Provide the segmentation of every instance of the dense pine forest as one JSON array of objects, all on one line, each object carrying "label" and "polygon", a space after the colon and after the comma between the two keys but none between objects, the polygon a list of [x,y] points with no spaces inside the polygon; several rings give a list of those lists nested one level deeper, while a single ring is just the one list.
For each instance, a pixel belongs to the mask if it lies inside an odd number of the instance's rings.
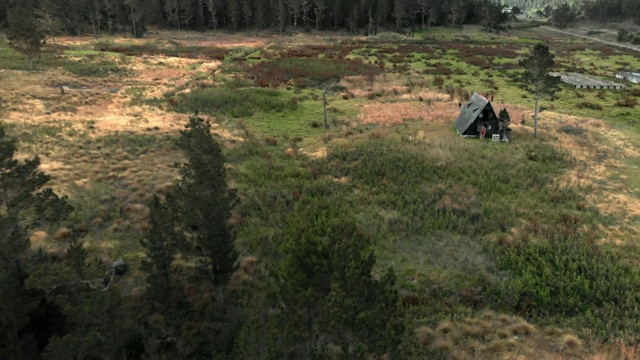
[{"label": "dense pine forest", "polygon": [[570,5],[574,13],[584,18],[601,22],[640,19],[640,2],[633,0],[588,0],[568,2],[544,0],[519,0],[505,1],[481,0],[248,0],[11,0],[0,3],[0,24],[7,24],[10,20],[12,7],[19,6],[31,9],[37,17],[42,18],[50,32],[70,34],[74,35],[129,32],[140,38],[149,26],[168,29],[204,31],[210,29],[226,29],[234,31],[273,28],[283,32],[287,29],[302,30],[344,30],[354,33],[375,33],[381,29],[396,29],[431,26],[435,25],[457,27],[469,23],[476,24],[490,22],[503,25],[509,18],[503,14],[503,7],[515,7],[516,11],[513,15],[532,13],[540,9],[542,14],[551,15],[551,9],[564,5]]}]

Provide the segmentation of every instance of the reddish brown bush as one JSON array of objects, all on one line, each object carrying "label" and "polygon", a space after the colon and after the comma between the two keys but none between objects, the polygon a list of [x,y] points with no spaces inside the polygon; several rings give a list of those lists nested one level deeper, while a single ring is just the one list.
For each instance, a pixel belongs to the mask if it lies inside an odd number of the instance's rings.
[{"label": "reddish brown bush", "polygon": [[271,138],[266,138],[265,140],[267,144],[272,146],[276,146],[278,142],[278,139],[274,137],[269,137]]},{"label": "reddish brown bush", "polygon": [[434,79],[434,84],[438,89],[442,89],[445,79],[440,76],[435,76]]},{"label": "reddish brown bush", "polygon": [[631,97],[625,97],[625,98],[621,100],[616,102],[615,105],[619,107],[625,107],[634,108],[638,103],[636,99]]}]

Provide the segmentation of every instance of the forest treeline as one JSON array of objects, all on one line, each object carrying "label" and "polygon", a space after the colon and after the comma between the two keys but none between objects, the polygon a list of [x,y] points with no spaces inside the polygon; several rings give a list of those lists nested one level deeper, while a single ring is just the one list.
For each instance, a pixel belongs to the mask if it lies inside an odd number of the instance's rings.
[{"label": "forest treeline", "polygon": [[345,30],[355,33],[374,33],[382,29],[394,29],[430,26],[434,25],[456,27],[467,23],[483,25],[496,28],[510,20],[504,9],[514,7],[517,12],[531,12],[537,9],[546,9],[543,14],[550,16],[551,10],[564,5],[571,8],[575,16],[601,22],[631,19],[640,20],[640,3],[636,0],[587,0],[568,2],[553,0],[513,0],[509,2],[490,0],[10,0],[0,2],[0,25],[10,24],[12,9],[18,6],[32,10],[33,14],[44,22],[48,30],[73,35],[129,32],[139,37],[143,36],[145,29],[150,25],[164,29],[193,30],[224,29],[234,31],[253,29],[275,28],[282,32],[289,28],[301,30]]}]

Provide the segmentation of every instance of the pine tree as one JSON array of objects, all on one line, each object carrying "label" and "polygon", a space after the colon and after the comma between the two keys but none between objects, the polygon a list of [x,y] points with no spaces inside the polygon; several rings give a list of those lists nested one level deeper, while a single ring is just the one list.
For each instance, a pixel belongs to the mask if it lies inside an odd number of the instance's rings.
[{"label": "pine tree", "polygon": [[396,21],[396,29],[400,29],[402,25],[405,18],[407,18],[408,14],[408,6],[405,0],[395,0],[393,7],[393,11],[392,14]]},{"label": "pine tree", "polygon": [[120,26],[119,22],[118,11],[118,6],[115,0],[103,0],[103,8],[106,18],[105,20],[108,27],[109,34],[113,36],[114,24]]},{"label": "pine tree", "polygon": [[318,31],[321,29],[323,21],[325,16],[325,12],[327,9],[326,4],[326,0],[314,0],[314,13],[315,17],[316,29]]},{"label": "pine tree", "polygon": [[170,306],[172,301],[172,264],[178,251],[179,235],[175,230],[177,225],[177,218],[174,209],[176,208],[173,197],[169,194],[165,202],[161,202],[160,198],[155,196],[150,204],[149,229],[145,238],[140,241],[142,246],[146,249],[147,258],[142,261],[142,269],[147,272],[147,281],[149,296],[158,303]]},{"label": "pine tree", "polygon": [[467,0],[452,0],[449,4],[449,20],[452,28],[461,28],[464,22],[467,11]]},{"label": "pine tree", "polygon": [[285,231],[283,248],[284,258],[281,262],[278,270],[279,286],[279,297],[282,301],[286,310],[282,315],[280,332],[288,335],[281,340],[285,346],[290,348],[297,358],[314,359],[322,349],[324,338],[319,336],[321,315],[325,312],[325,302],[330,290],[330,242],[335,220],[327,210],[318,209],[307,214],[307,211],[293,214]]},{"label": "pine tree", "polygon": [[207,0],[207,9],[209,10],[210,16],[210,23],[213,29],[217,29],[218,25],[218,4],[217,0]]},{"label": "pine tree", "polygon": [[550,20],[553,25],[561,29],[565,28],[576,18],[576,14],[569,4],[565,3],[557,6],[551,12],[551,16]]},{"label": "pine tree", "polygon": [[384,28],[386,26],[386,22],[388,18],[389,10],[389,0],[380,0],[377,2],[376,13],[376,23],[380,26]]},{"label": "pine tree", "polygon": [[33,331],[40,331],[29,327],[34,317],[33,313],[43,301],[43,294],[28,288],[25,281],[30,277],[28,258],[30,244],[27,235],[27,227],[44,220],[57,221],[66,217],[72,209],[63,198],[59,198],[49,189],[42,189],[50,178],[38,170],[40,163],[38,157],[22,162],[15,160],[16,142],[8,137],[0,123],[0,250],[0,312],[0,346],[0,354],[6,354],[8,359],[21,359],[36,358],[38,350]]},{"label": "pine tree", "polygon": [[181,22],[180,11],[180,2],[177,0],[166,0],[164,7],[166,16],[172,26],[174,26],[179,30],[181,29],[180,22]]},{"label": "pine tree", "polygon": [[[244,335],[255,340],[258,336],[248,336],[251,331],[268,334],[268,344],[262,347],[276,350],[273,358],[286,356],[296,358],[324,358],[327,344],[337,344],[342,346],[344,358],[365,358],[365,354],[384,354],[395,349],[402,328],[394,275],[391,271],[380,280],[375,280],[372,274],[375,258],[371,252],[369,238],[355,224],[345,211],[321,200],[302,205],[291,216],[283,231],[282,259],[273,273],[276,291],[265,298],[277,299],[276,303],[268,304],[273,308],[279,309],[278,318],[274,319],[259,312],[257,319],[250,319]],[[268,328],[276,326],[277,330],[275,338]]]},{"label": "pine tree", "polygon": [[270,12],[269,5],[269,0],[258,0],[256,3],[255,15],[254,17],[255,21],[255,25],[260,29],[267,27],[271,22],[269,19]]},{"label": "pine tree", "polygon": [[30,70],[34,69],[33,61],[40,53],[45,41],[46,35],[40,26],[33,13],[33,10],[16,4],[9,12],[9,26],[7,32],[7,38],[10,47],[19,52],[27,56]]},{"label": "pine tree", "polygon": [[179,5],[179,11],[180,23],[183,24],[185,29],[190,27],[194,20],[195,16],[192,4],[192,0],[180,0]]},{"label": "pine tree", "polygon": [[529,57],[520,61],[520,65],[524,67],[525,71],[520,80],[523,89],[534,95],[535,102],[534,107],[534,135],[537,139],[538,119],[538,104],[540,98],[545,97],[554,98],[556,92],[560,90],[559,86],[560,78],[549,75],[549,71],[554,65],[554,55],[549,52],[549,47],[541,43],[535,45]]},{"label": "pine tree", "polygon": [[200,261],[201,275],[217,288],[217,300],[221,305],[224,301],[223,290],[235,268],[238,255],[235,249],[234,237],[227,222],[231,215],[231,211],[237,200],[236,192],[228,187],[226,178],[225,161],[220,146],[211,135],[211,124],[198,117],[191,117],[181,135],[178,145],[186,154],[188,162],[180,167],[181,181],[174,189],[184,230],[188,232],[187,250]]},{"label": "pine tree", "polygon": [[372,273],[376,260],[370,248],[370,240],[359,230],[347,222],[342,230],[343,234],[332,241],[330,258],[332,275],[331,280],[331,290],[327,298],[326,313],[323,317],[324,324],[336,343],[341,345],[344,358],[364,358],[371,353],[381,355],[393,350],[398,343],[402,326],[400,321],[399,300],[395,287],[395,275],[390,268],[382,280],[374,280]]},{"label": "pine tree", "polygon": [[432,4],[431,5],[432,0],[416,0],[416,4],[418,8],[418,12],[420,15],[421,20],[422,24],[422,29],[426,29],[426,24],[425,19],[426,19]]},{"label": "pine tree", "polygon": [[8,5],[6,1],[2,1],[1,3],[0,1],[0,27],[4,27],[5,22],[7,18],[7,9]]},{"label": "pine tree", "polygon": [[504,108],[500,110],[498,117],[500,129],[501,136],[504,140],[505,139],[509,140],[510,134],[512,130],[510,126],[511,121],[510,116],[506,108]]},{"label": "pine tree", "polygon": [[137,38],[143,38],[146,31],[145,5],[142,0],[123,0],[126,8],[131,25],[132,35]]},{"label": "pine tree", "polygon": [[37,12],[40,18],[40,22],[43,28],[51,39],[54,47],[54,52],[57,57],[59,54],[56,38],[57,33],[59,33],[61,27],[59,18],[57,16],[58,7],[54,1],[50,0],[45,0],[40,3],[39,9],[38,7]]},{"label": "pine tree", "polygon": [[250,27],[253,16],[253,10],[250,2],[248,1],[243,1],[242,4],[242,10],[241,8],[242,16],[242,20],[244,24],[244,28],[248,28]]},{"label": "pine tree", "polygon": [[86,27],[87,24],[85,20],[86,9],[88,2],[85,0],[67,0],[58,3],[59,7],[59,17],[67,33],[79,36]]},{"label": "pine tree", "polygon": [[278,28],[279,32],[282,33],[286,30],[287,24],[287,15],[288,15],[287,11],[286,2],[283,0],[274,0],[277,2],[275,11]]}]

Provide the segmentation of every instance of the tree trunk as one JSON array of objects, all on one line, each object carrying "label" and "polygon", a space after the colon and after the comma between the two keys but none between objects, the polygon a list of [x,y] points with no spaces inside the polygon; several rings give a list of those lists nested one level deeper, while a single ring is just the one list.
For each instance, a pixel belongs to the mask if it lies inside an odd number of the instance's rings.
[{"label": "tree trunk", "polygon": [[325,129],[328,129],[329,127],[327,117],[327,103],[326,96],[328,89],[324,89],[326,90],[323,93],[323,111],[324,117]]},{"label": "tree trunk", "polygon": [[312,312],[310,308],[307,308],[307,331],[308,353],[308,358],[311,359],[313,355],[313,348],[314,350],[313,341],[313,322],[312,318],[311,313]]},{"label": "tree trunk", "polygon": [[28,57],[29,67],[32,72],[34,70],[33,59],[33,58],[30,54]]},{"label": "tree trunk", "polygon": [[59,55],[57,44],[53,27],[51,15],[50,14],[46,14],[47,18],[48,28],[50,35],[51,36],[54,48],[55,56],[58,57]]},{"label": "tree trunk", "polygon": [[56,41],[55,37],[56,36],[52,35],[52,40],[54,47],[55,56],[58,57],[59,55],[58,47]]},{"label": "tree trunk", "polygon": [[138,37],[137,34],[135,20],[134,9],[132,5],[131,8],[131,16],[132,20],[133,32],[134,38],[136,38]]},{"label": "tree trunk", "polygon": [[220,285],[216,286],[216,305],[221,306],[225,305],[224,304],[224,287],[223,285]]},{"label": "tree trunk", "polygon": [[537,138],[538,120],[538,108],[539,96],[536,92],[535,96],[534,115],[534,138],[538,139]]}]

